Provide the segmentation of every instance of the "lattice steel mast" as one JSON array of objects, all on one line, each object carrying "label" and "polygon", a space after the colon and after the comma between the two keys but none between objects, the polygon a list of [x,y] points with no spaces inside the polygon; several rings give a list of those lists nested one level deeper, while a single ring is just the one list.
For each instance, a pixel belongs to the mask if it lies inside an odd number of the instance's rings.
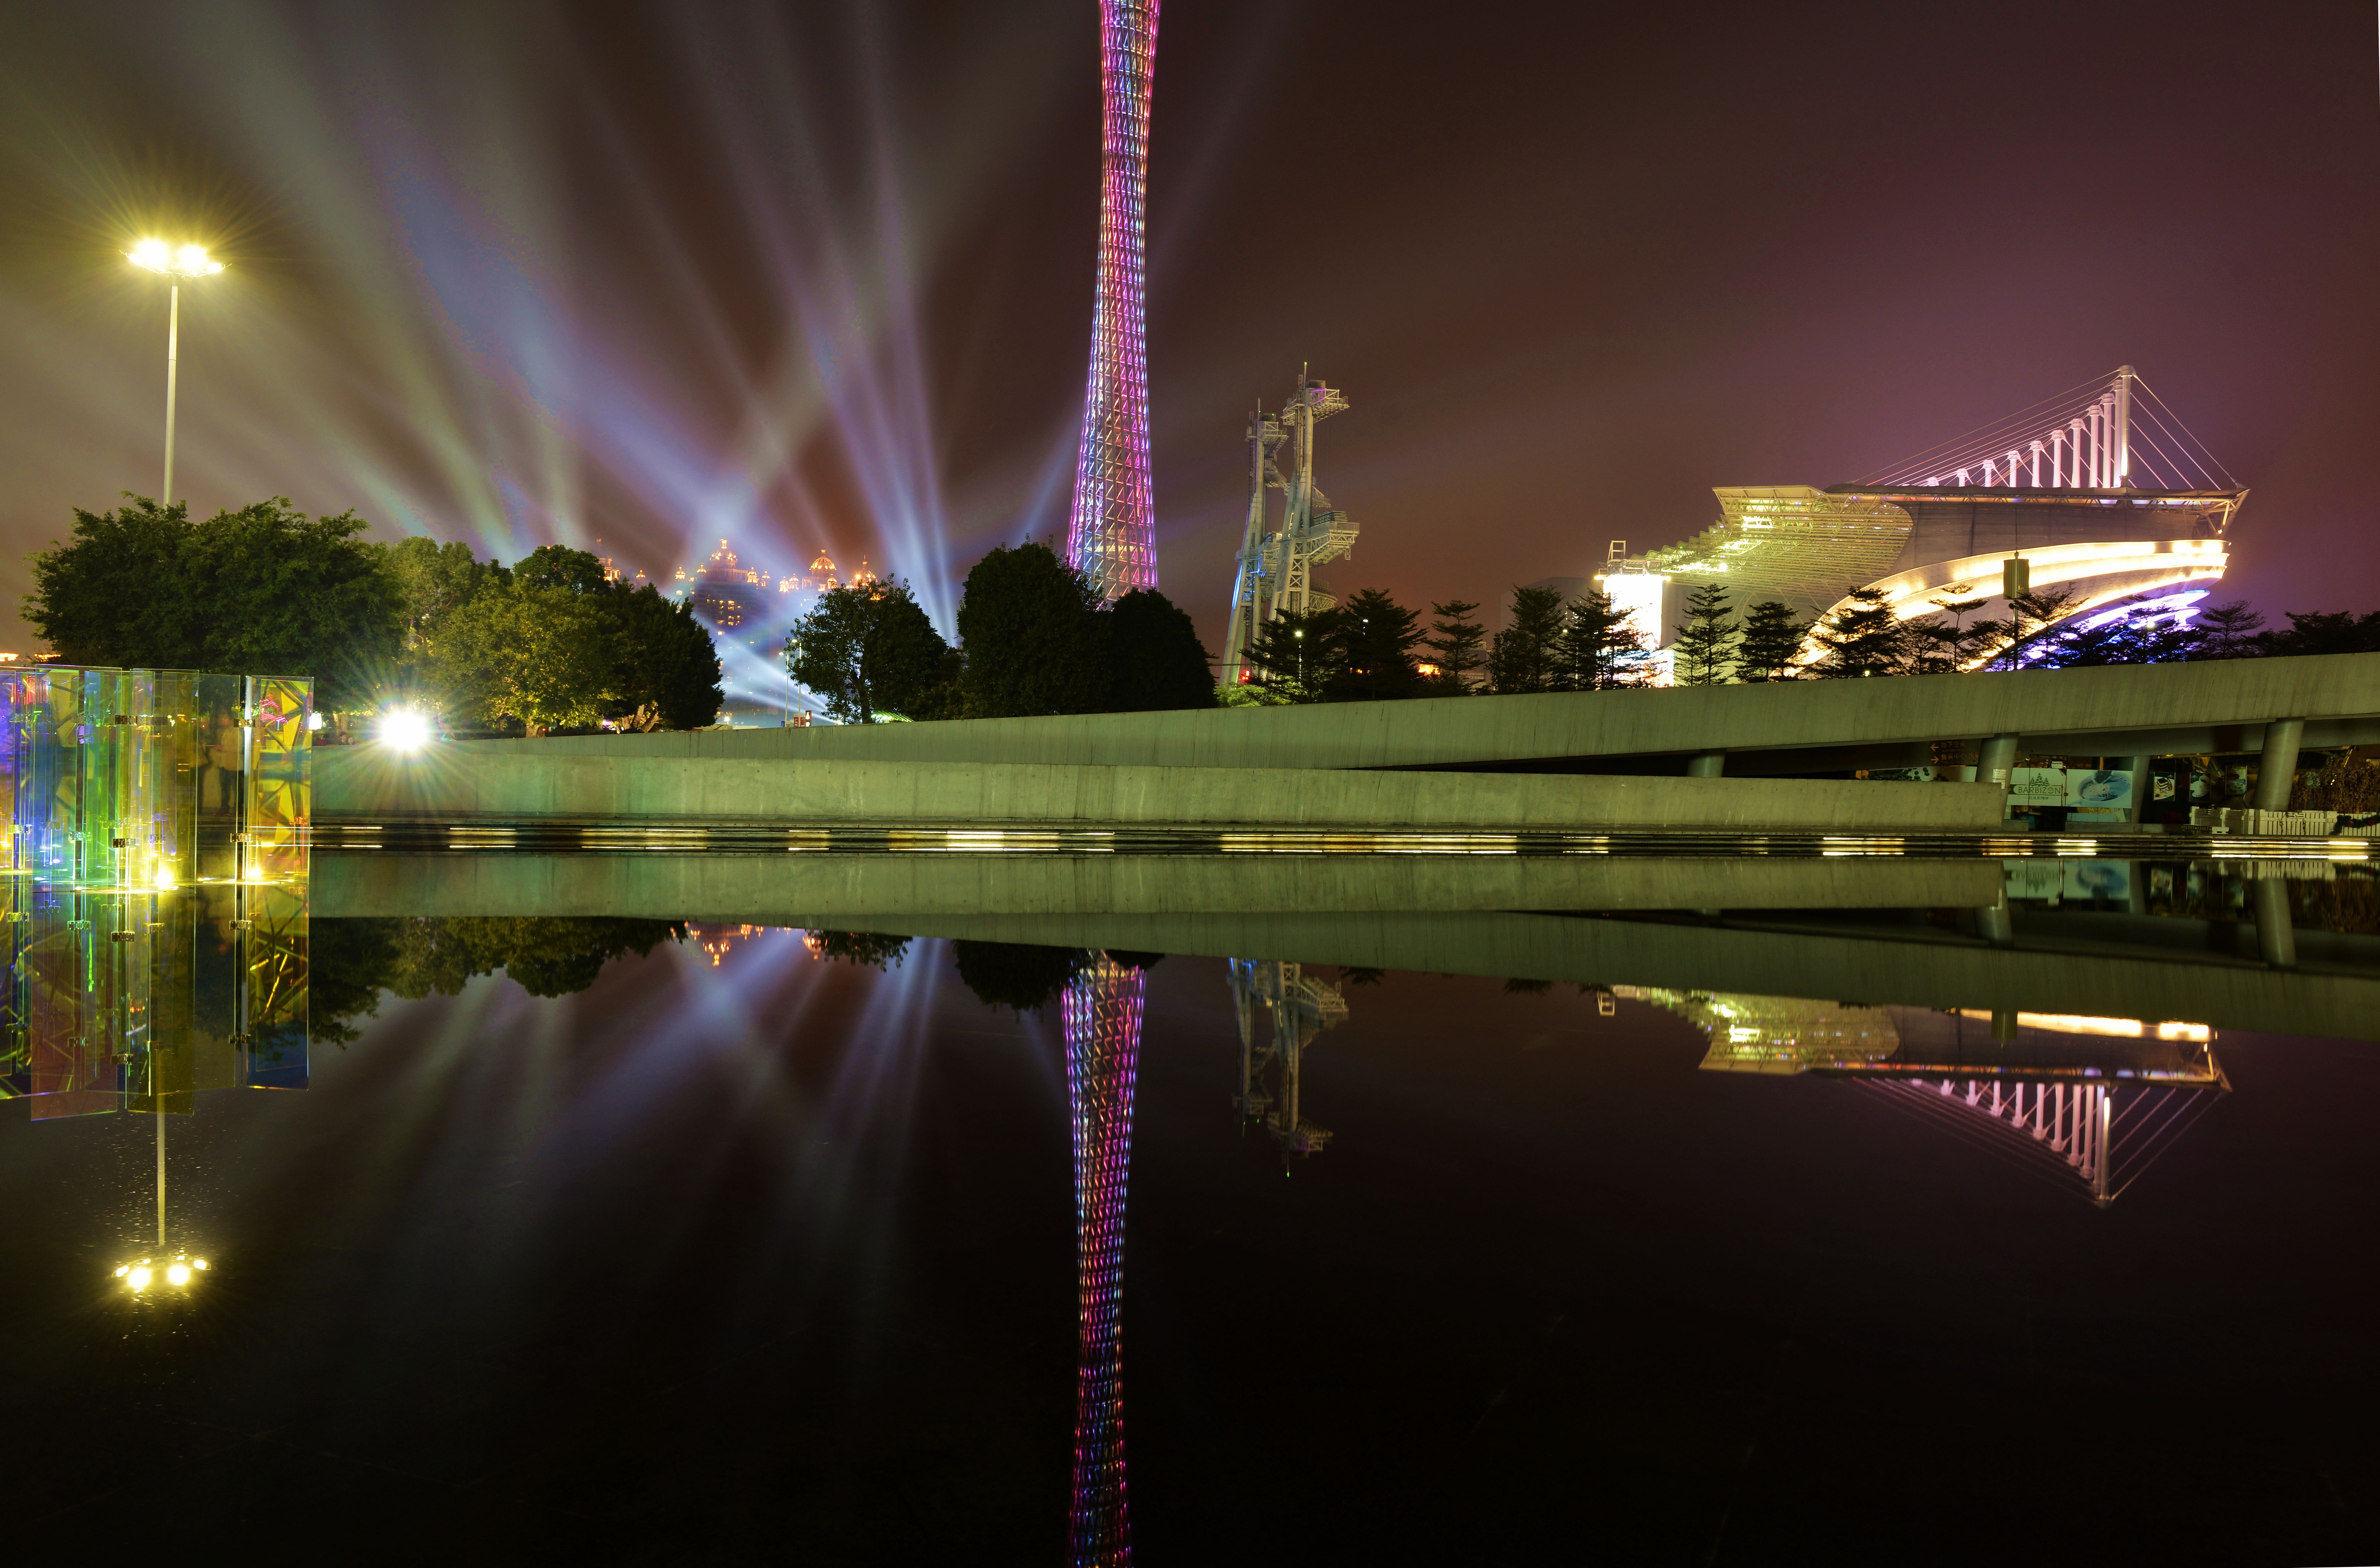
[{"label": "lattice steel mast", "polygon": [[1145,310],[1145,196],[1155,47],[1160,0],[1102,0],[1103,170],[1098,283],[1087,390],[1068,540],[1068,559],[1111,602],[1131,590],[1157,587],[1149,447]]},{"label": "lattice steel mast", "polygon": [[[1222,666],[1226,686],[1248,679],[1247,656],[1258,638],[1258,627],[1287,614],[1307,614],[1330,608],[1336,601],[1312,589],[1311,569],[1350,553],[1360,529],[1351,517],[1332,505],[1314,481],[1316,424],[1351,407],[1343,392],[1310,379],[1303,367],[1297,386],[1279,416],[1265,416],[1259,405],[1249,425],[1251,491],[1243,545],[1237,558],[1232,606]],[[1281,529],[1269,531],[1267,490],[1281,490],[1285,496]],[[1284,445],[1289,449],[1289,469],[1284,474],[1278,455]]]}]

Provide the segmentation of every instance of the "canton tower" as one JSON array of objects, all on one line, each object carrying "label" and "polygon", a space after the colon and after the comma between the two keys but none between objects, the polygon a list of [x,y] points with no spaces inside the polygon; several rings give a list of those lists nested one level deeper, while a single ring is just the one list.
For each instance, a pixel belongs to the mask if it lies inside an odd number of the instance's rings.
[{"label": "canton tower", "polygon": [[1087,388],[1068,539],[1068,559],[1109,601],[1157,584],[1150,468],[1144,291],[1146,179],[1155,48],[1160,0],[1102,0],[1103,167],[1097,294]]},{"label": "canton tower", "polygon": [[1145,971],[1100,953],[1083,966],[1062,993],[1062,1013],[1071,1111],[1078,1252],[1078,1375],[1070,1525],[1070,1561],[1079,1568],[1127,1568],[1132,1562],[1122,1387],[1121,1295],[1134,1094],[1146,988]]}]

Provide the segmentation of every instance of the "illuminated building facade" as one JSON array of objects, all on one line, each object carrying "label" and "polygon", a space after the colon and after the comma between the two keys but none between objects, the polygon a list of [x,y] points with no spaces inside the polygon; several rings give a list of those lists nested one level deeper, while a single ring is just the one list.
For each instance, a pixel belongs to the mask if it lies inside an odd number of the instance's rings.
[{"label": "illuminated building facade", "polygon": [[1109,601],[1157,585],[1150,461],[1145,307],[1145,208],[1153,68],[1160,0],[1101,0],[1103,120],[1100,220],[1096,300],[1088,378],[1068,537],[1068,559]]},{"label": "illuminated building facade", "polygon": [[[1687,541],[1629,558],[1622,545],[1596,582],[1658,631],[1646,646],[1662,646],[1676,636],[1687,590],[1707,583],[1726,588],[1736,614],[1763,600],[1778,600],[1814,622],[1849,606],[1853,590],[1877,592],[1902,620],[1940,614],[1939,600],[1984,601],[1973,615],[2007,620],[2006,584],[2074,595],[2067,618],[2188,612],[2225,573],[2229,549],[2225,534],[2246,497],[2125,366],[2106,386],[2096,383],[1868,480],[1824,489],[1795,485],[1717,487],[1721,519]],[[1822,651],[1810,641],[1801,655],[1808,662]]]},{"label": "illuminated building facade", "polygon": [[1146,972],[1100,953],[1069,981],[1062,1001],[1070,1100],[1077,1231],[1078,1286],[1078,1380],[1070,1525],[1070,1561],[1076,1564],[1127,1564],[1132,1561],[1123,1402],[1121,1306],[1135,1083],[1145,1003]]}]

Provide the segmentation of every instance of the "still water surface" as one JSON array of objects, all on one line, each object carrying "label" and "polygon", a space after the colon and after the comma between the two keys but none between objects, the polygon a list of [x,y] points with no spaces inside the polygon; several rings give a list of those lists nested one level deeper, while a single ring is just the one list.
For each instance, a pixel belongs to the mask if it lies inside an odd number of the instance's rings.
[{"label": "still water surface", "polygon": [[[111,1270],[155,1246],[154,1116],[0,1114],[17,1538],[165,1548],[208,1538],[344,1555],[580,1551],[606,1561],[1463,1562],[1879,1560],[2292,1562],[2368,1561],[2380,1550],[2372,1208],[2380,1196],[2380,1015],[2355,1022],[2380,969],[2360,867],[2290,881],[2294,973],[2260,958],[2253,878],[2236,868],[2097,864],[2087,872],[2010,870],[2013,930],[1977,929],[1973,910],[1439,917],[1450,956],[1510,943],[1513,976],[1293,960],[1330,942],[1228,957],[637,917],[314,918],[311,1085],[304,1093],[212,1093],[171,1126],[167,1246],[210,1258],[200,1287],[132,1298]],[[2339,1038],[2261,1032],[2259,994]],[[1379,916],[1347,916],[1341,935],[1414,958]],[[2011,1006],[2010,976],[2049,1000]]]}]

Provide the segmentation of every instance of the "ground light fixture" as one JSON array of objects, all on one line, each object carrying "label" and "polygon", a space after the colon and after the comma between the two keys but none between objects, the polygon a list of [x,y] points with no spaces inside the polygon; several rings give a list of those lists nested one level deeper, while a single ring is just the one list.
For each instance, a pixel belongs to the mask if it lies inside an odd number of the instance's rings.
[{"label": "ground light fixture", "polygon": [[154,1258],[146,1258],[116,1266],[114,1274],[134,1296],[141,1295],[162,1281],[164,1285],[176,1290],[187,1289],[209,1270],[209,1261],[203,1257],[193,1258],[185,1253],[179,1253],[162,1262]]},{"label": "ground light fixture", "polygon": [[190,243],[176,248],[158,238],[141,238],[126,256],[135,264],[173,279],[169,303],[166,424],[164,473],[159,500],[161,505],[171,506],[178,353],[178,297],[180,282],[223,272],[223,264],[212,260],[203,247]]},{"label": "ground light fixture", "polygon": [[435,727],[429,715],[417,708],[394,708],[383,711],[379,722],[378,734],[382,744],[400,752],[418,752],[431,744],[435,737]]}]

